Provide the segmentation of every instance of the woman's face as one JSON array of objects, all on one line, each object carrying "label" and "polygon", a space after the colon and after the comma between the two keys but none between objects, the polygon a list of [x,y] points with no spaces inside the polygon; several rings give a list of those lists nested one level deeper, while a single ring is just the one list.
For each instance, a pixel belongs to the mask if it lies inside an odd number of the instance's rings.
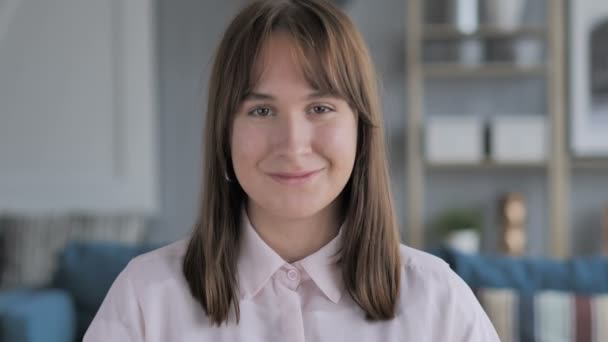
[{"label": "woman's face", "polygon": [[251,94],[243,101],[233,122],[231,141],[231,151],[234,170],[239,183],[249,197],[249,204],[274,216],[285,218],[303,218],[312,216],[332,203],[340,194],[350,177],[356,156],[357,134],[357,118],[345,100],[317,92],[309,85],[292,56],[291,39],[285,34],[275,32],[263,47],[258,69],[260,77]]}]

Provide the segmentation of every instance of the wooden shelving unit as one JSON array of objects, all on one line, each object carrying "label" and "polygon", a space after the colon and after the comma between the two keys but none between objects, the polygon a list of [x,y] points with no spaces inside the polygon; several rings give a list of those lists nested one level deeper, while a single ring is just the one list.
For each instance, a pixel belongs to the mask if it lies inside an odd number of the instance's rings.
[{"label": "wooden shelving unit", "polygon": [[490,63],[479,66],[470,66],[453,63],[426,63],[422,65],[424,76],[431,78],[478,78],[501,77],[541,76],[546,72],[546,67],[541,65],[535,66],[520,66],[510,63]]},{"label": "wooden shelving unit", "polygon": [[425,24],[422,33],[422,39],[427,40],[461,39],[466,38],[503,38],[525,36],[542,36],[546,34],[545,28],[541,26],[521,26],[513,30],[507,30],[491,26],[482,25],[472,32],[463,32],[450,25],[432,24]]},{"label": "wooden shelving unit", "polygon": [[[567,145],[565,102],[564,55],[565,28],[564,19],[564,0],[546,0],[546,26],[522,26],[513,30],[503,30],[489,26],[481,26],[473,32],[463,33],[448,25],[428,25],[422,22],[424,0],[407,0],[406,42],[407,118],[407,143],[405,168],[407,173],[407,225],[405,234],[409,245],[424,249],[425,224],[424,219],[426,196],[425,186],[427,173],[431,171],[449,171],[536,170],[546,172],[549,227],[551,243],[551,254],[556,257],[565,257],[570,253],[568,244],[570,187],[569,182],[571,168]],[[486,162],[478,164],[444,164],[440,165],[427,163],[423,155],[424,87],[426,80],[430,78],[478,78],[489,77],[500,78],[525,77],[534,76],[544,77],[547,85],[546,100],[550,150],[546,163],[501,164]],[[545,42],[547,63],[543,65],[525,67],[512,64],[500,63],[489,64],[473,67],[448,63],[423,63],[422,58],[423,44],[428,41],[441,40],[457,40],[471,37],[486,38],[517,38],[521,36],[532,36]],[[576,162],[573,167],[582,167],[582,163]]]},{"label": "wooden shelving unit", "polygon": [[477,164],[457,163],[426,163],[426,169],[430,171],[471,171],[488,170],[486,171],[497,170],[543,170],[547,168],[547,163],[507,163],[485,162]]}]

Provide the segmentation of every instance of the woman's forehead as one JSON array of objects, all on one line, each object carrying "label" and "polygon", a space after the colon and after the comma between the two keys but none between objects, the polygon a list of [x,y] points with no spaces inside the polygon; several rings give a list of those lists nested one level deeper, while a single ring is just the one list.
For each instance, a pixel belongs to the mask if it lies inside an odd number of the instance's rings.
[{"label": "woman's forehead", "polygon": [[279,31],[270,35],[262,44],[259,53],[252,66],[251,82],[250,87],[251,90],[267,87],[269,83],[281,83],[290,84],[297,83],[311,90],[329,93],[334,93],[334,87],[330,86],[328,81],[327,68],[321,64],[320,50],[316,56],[300,42],[293,37],[289,33]]},{"label": "woman's forehead", "polygon": [[253,78],[256,82],[266,78],[279,76],[290,77],[295,77],[304,78],[304,65],[305,56],[301,56],[298,51],[298,46],[294,39],[289,36],[286,33],[278,32],[273,34],[262,43],[259,53],[252,66]]}]

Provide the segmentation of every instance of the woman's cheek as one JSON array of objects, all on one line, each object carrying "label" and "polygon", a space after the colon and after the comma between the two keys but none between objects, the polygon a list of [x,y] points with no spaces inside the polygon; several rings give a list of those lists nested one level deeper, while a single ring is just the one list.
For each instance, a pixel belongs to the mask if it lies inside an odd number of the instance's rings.
[{"label": "woman's cheek", "polygon": [[240,169],[244,169],[238,171],[246,172],[249,168],[254,167],[256,159],[259,157],[262,149],[262,143],[260,139],[263,135],[257,132],[255,128],[245,123],[235,122],[231,144],[232,156],[234,167]]},{"label": "woman's cheek", "polygon": [[332,164],[339,164],[343,165],[352,163],[355,157],[357,136],[356,123],[345,120],[347,122],[341,122],[331,126],[324,127],[319,133],[319,145],[323,150],[325,155],[331,159],[332,159]]}]

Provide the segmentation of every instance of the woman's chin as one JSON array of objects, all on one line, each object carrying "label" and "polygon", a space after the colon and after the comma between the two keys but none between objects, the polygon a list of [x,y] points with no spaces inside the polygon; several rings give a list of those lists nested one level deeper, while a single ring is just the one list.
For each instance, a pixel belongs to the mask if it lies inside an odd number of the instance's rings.
[{"label": "woman's chin", "polygon": [[273,206],[267,209],[272,216],[279,217],[285,219],[293,219],[293,220],[309,218],[315,215],[324,208],[322,207],[312,206],[308,204],[298,204],[290,205],[287,203],[281,203],[281,204]]}]

